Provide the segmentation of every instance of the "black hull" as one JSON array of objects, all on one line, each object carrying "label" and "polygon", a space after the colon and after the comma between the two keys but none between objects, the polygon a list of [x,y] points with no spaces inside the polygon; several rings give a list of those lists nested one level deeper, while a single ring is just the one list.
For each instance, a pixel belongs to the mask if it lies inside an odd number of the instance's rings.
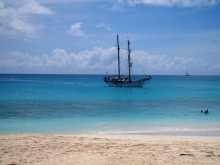
[{"label": "black hull", "polygon": [[151,79],[151,76],[146,76],[145,78],[138,80],[132,80],[130,81],[126,78],[114,78],[113,76],[113,78],[110,76],[106,77],[105,76],[104,80],[107,85],[111,87],[143,87],[146,80],[147,81]]}]

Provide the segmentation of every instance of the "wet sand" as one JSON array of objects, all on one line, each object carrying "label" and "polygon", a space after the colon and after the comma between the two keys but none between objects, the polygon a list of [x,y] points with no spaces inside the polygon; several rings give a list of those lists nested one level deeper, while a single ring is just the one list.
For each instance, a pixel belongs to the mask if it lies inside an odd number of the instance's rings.
[{"label": "wet sand", "polygon": [[19,135],[0,135],[0,164],[5,165],[17,165],[30,164],[35,165],[39,164],[46,165],[105,165],[114,165],[118,164],[123,165],[169,165],[173,164],[184,165],[215,165],[220,164],[220,137],[191,137],[169,136],[158,136],[136,135],[23,135]]}]

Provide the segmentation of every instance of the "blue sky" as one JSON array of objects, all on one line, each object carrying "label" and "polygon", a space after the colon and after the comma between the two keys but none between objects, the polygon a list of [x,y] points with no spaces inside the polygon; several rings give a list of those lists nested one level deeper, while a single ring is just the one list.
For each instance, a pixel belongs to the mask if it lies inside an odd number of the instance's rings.
[{"label": "blue sky", "polygon": [[183,74],[187,71],[193,74],[220,74],[220,1],[218,0],[109,0],[0,0],[0,73],[87,73],[96,74],[108,72],[112,73],[116,73],[116,34],[119,33],[122,52],[122,71],[126,74],[126,54],[126,40],[131,40],[133,66],[133,72],[144,74]]}]

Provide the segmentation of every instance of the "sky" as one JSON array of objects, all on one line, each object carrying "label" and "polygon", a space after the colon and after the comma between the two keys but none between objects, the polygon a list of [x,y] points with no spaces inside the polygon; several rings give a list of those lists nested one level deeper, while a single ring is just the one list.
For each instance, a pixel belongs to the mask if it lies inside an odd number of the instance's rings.
[{"label": "sky", "polygon": [[220,0],[0,0],[0,73],[70,74],[104,74],[107,72],[113,74],[117,72],[117,60],[116,35],[119,34],[121,50],[122,71],[123,75],[127,73],[127,40],[131,40],[131,57],[133,64],[132,72],[135,74],[184,74],[188,72],[191,74],[220,75]]}]

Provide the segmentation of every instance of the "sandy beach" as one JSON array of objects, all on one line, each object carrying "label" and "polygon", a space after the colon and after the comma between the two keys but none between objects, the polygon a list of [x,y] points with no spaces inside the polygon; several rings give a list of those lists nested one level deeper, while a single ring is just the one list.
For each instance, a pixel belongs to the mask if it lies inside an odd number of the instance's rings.
[{"label": "sandy beach", "polygon": [[135,135],[0,135],[0,164],[5,165],[33,164],[56,165],[62,164],[67,165],[73,164],[84,165],[104,165],[102,164],[113,165],[117,164],[124,165],[138,165],[142,164],[153,165],[168,165],[172,164],[187,165],[191,164],[195,165],[210,164],[215,165],[220,164],[220,138],[216,137],[191,137],[169,136],[157,136]]}]

